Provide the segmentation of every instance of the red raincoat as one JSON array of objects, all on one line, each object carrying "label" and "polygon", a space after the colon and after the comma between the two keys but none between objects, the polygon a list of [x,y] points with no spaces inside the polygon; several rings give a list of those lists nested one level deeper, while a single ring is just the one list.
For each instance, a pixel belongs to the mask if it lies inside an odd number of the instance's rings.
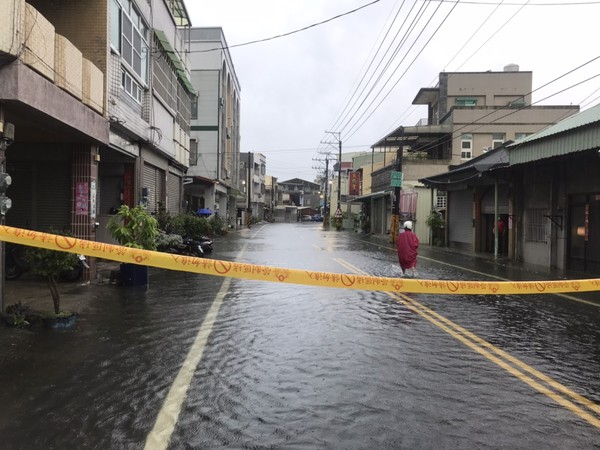
[{"label": "red raincoat", "polygon": [[415,233],[407,229],[398,235],[397,242],[397,248],[399,263],[403,271],[404,270],[416,267],[417,251],[419,244],[419,240]]}]

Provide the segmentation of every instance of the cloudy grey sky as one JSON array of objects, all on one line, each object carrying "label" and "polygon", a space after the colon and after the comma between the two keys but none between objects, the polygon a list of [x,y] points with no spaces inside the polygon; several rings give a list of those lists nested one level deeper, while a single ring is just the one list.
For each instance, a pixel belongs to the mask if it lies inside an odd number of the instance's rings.
[{"label": "cloudy grey sky", "polygon": [[[344,152],[369,151],[372,144],[400,125],[411,126],[427,115],[426,106],[413,106],[412,101],[420,88],[435,86],[440,72],[503,70],[507,64],[517,64],[521,70],[533,72],[533,103],[540,105],[578,104],[585,109],[600,102],[600,52],[597,21],[600,16],[600,0],[483,0],[479,1],[369,0],[186,0],[193,27],[218,26],[223,28],[241,87],[242,115],[241,119],[242,151],[260,152],[267,156],[268,173],[283,180],[297,177],[313,181],[327,151],[337,155],[337,147],[321,143],[336,141],[327,131],[340,132]],[[238,45],[295,31],[339,16],[343,16],[297,33],[249,45]]]}]

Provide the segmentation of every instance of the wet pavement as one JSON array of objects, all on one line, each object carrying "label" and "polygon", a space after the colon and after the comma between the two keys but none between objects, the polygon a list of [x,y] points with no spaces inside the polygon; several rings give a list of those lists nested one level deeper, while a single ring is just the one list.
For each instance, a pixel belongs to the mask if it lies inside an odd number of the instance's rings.
[{"label": "wet pavement", "polygon": [[[565,394],[546,395],[515,370],[533,378],[535,369],[551,379],[544,386],[564,386],[592,402],[586,409],[599,421],[600,383],[600,307],[572,300],[575,296],[447,296],[411,295],[409,299],[395,298],[383,293],[274,284],[232,279],[217,311],[179,409],[171,427],[161,425],[160,433],[169,435],[168,448],[432,448],[598,448],[600,428],[567,405],[575,400]],[[0,329],[0,426],[3,448],[143,448],[163,408],[173,395],[171,390],[204,328],[226,279],[151,269],[149,288],[124,288],[111,284],[69,285],[64,300],[80,310],[80,322],[75,330],[64,331]],[[333,257],[377,276],[399,275],[394,249],[385,240],[346,232],[324,231],[319,225],[309,224],[274,224],[234,233],[216,242],[214,258],[318,271],[347,272]],[[551,274],[535,268],[496,262],[424,247],[419,256],[419,277],[433,279],[543,279]],[[517,359],[512,373],[483,354],[485,348],[500,359],[502,351]],[[445,318],[454,335],[427,317],[426,307]],[[464,344],[468,329],[492,348],[471,338],[472,348]],[[585,300],[600,303],[597,293],[590,293]]]}]

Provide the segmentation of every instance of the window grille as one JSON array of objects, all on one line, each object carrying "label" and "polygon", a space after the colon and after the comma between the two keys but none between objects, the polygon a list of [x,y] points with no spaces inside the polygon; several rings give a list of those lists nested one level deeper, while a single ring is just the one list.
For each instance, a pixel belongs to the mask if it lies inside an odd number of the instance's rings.
[{"label": "window grille", "polygon": [[548,214],[546,208],[528,208],[525,212],[525,242],[542,243],[547,243],[546,230],[547,224],[547,220],[544,216]]},{"label": "window grille", "polygon": [[436,199],[436,209],[445,209],[447,206],[447,193],[445,192],[438,192]]}]

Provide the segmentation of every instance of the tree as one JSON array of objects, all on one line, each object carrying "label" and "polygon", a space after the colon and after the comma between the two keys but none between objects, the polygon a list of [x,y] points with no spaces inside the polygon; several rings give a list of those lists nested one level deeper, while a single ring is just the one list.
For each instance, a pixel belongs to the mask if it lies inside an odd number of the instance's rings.
[{"label": "tree", "polygon": [[78,256],[73,253],[52,250],[34,247],[29,247],[26,253],[32,272],[46,278],[52,296],[54,307],[54,311],[57,316],[60,312],[60,293],[57,284],[57,280],[62,272],[71,269],[74,265],[78,264]]}]

